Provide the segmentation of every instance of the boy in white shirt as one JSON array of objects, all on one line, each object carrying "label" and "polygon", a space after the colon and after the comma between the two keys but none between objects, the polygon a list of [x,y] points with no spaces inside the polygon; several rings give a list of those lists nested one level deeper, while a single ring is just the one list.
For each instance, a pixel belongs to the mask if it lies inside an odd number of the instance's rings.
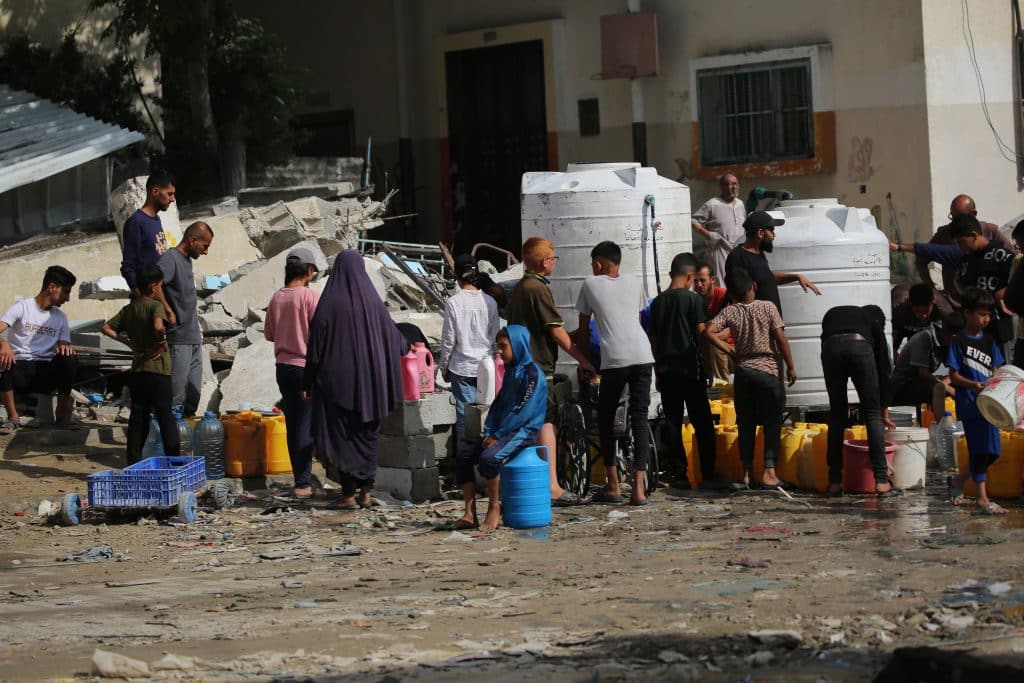
[{"label": "boy in white shirt", "polygon": [[629,411],[635,447],[635,480],[630,501],[631,505],[647,505],[645,488],[649,456],[648,415],[654,360],[649,339],[640,322],[640,314],[647,304],[641,281],[635,277],[620,275],[621,248],[612,241],[598,243],[591,252],[593,277],[584,281],[576,305],[579,316],[579,330],[589,330],[590,316],[595,316],[601,343],[601,380],[598,410],[601,453],[608,476],[608,484],[592,498],[595,502],[624,503],[620,492],[618,468],[615,464],[615,438],[613,432],[614,415],[625,386],[629,386]]},{"label": "boy in white shirt", "polygon": [[0,340],[0,397],[7,412],[7,420],[0,425],[0,435],[15,433],[20,426],[19,417],[15,404],[14,393],[48,393],[56,389],[58,396],[56,415],[58,425],[66,426],[70,423],[72,403],[70,395],[77,368],[77,359],[71,343],[67,317],[59,307],[69,300],[71,290],[76,282],[75,276],[63,266],[50,266],[45,272],[41,290],[34,298],[21,300],[9,308],[0,319],[0,334],[10,329],[6,340]]}]

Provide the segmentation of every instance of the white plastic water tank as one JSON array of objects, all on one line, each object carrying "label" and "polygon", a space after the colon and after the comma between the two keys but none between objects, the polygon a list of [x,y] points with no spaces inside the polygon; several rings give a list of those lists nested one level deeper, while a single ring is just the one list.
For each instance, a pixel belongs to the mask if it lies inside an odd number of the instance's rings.
[{"label": "white plastic water tank", "polygon": [[[569,330],[577,328],[578,316],[574,308],[583,280],[592,275],[590,252],[601,241],[612,240],[623,249],[621,272],[642,278],[649,299],[657,294],[654,261],[655,244],[661,287],[668,287],[670,262],[677,253],[692,251],[689,187],[658,175],[656,169],[633,163],[570,164],[565,172],[531,172],[523,174],[521,198],[522,240],[538,235],[554,242],[559,258],[551,282],[552,294]],[[647,196],[654,197],[655,219],[659,223],[653,243],[649,206],[644,203]],[[570,360],[562,353],[562,361]]]},{"label": "white plastic water tank", "polygon": [[[775,233],[774,250],[766,255],[772,270],[804,275],[818,286],[822,294],[805,293],[797,283],[780,287],[780,298],[787,336],[790,341],[798,378],[794,386],[787,388],[787,404],[791,406],[819,405],[828,403],[820,356],[821,321],[825,313],[834,306],[876,304],[886,313],[887,342],[891,337],[891,309],[890,256],[887,237],[877,228],[874,218],[868,210],[841,205],[835,198],[784,201],[774,215],[787,221]],[[849,386],[850,401],[857,401],[851,382]]]}]

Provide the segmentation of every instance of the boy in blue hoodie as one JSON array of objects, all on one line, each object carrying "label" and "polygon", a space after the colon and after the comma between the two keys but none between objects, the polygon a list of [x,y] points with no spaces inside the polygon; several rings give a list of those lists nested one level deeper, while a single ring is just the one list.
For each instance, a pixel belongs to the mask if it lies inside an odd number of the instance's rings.
[{"label": "boy in blue hoodie", "polygon": [[[484,437],[478,446],[464,448],[457,454],[456,475],[464,496],[465,514],[454,523],[457,529],[479,528],[483,530],[495,530],[500,522],[499,475],[502,463],[526,448],[536,445],[539,432],[544,423],[547,401],[547,387],[543,372],[533,360],[530,350],[530,336],[526,327],[518,325],[510,325],[498,332],[496,339],[497,350],[505,364],[505,372],[502,386],[491,407],[484,425]],[[476,490],[474,464],[487,484],[488,506],[484,522],[478,525],[475,502]]]}]

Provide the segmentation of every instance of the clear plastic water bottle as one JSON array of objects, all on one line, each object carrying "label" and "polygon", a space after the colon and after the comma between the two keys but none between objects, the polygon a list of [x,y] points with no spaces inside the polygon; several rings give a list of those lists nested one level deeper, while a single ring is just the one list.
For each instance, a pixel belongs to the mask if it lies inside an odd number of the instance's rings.
[{"label": "clear plastic water bottle", "polygon": [[142,458],[159,457],[164,457],[165,453],[159,425],[154,414],[150,414],[150,419],[149,432],[143,447],[142,454]]},{"label": "clear plastic water bottle", "polygon": [[204,459],[207,480],[219,479],[225,477],[224,466],[224,439],[225,433],[222,423],[208,410],[202,419],[197,424],[193,432],[193,455]]},{"label": "clear plastic water bottle", "polygon": [[939,425],[939,440],[937,452],[937,460],[941,469],[952,469],[956,467],[956,446],[959,439],[964,433],[962,423],[953,420],[951,411],[946,411]]},{"label": "clear plastic water bottle", "polygon": [[179,452],[181,456],[192,456],[194,451],[193,442],[193,430],[187,421],[182,418],[181,413],[175,410],[174,415],[176,421],[179,438],[180,448]]}]

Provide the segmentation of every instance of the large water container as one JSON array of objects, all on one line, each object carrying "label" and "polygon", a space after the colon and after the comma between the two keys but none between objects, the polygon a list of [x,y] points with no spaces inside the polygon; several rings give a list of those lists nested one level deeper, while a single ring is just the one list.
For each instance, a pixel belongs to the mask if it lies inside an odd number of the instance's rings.
[{"label": "large water container", "polygon": [[224,478],[224,452],[225,434],[223,426],[210,411],[206,411],[203,419],[198,422],[193,432],[193,453],[195,457],[203,457],[206,474],[208,480]]},{"label": "large water container", "polygon": [[[522,176],[521,219],[523,241],[534,236],[544,237],[554,242],[560,259],[550,280],[554,300],[569,330],[577,327],[578,315],[574,309],[583,280],[592,275],[590,252],[595,245],[604,240],[615,241],[623,250],[621,273],[641,277],[648,299],[656,295],[654,248],[655,244],[661,288],[668,287],[670,262],[677,253],[692,251],[690,190],[686,186],[658,175],[656,169],[633,163],[570,164],[565,172],[529,172]],[[654,201],[655,220],[661,222],[652,239],[651,204],[644,202],[649,195]],[[559,364],[570,365],[570,359],[563,353]]]},{"label": "large water container", "polygon": [[[884,311],[887,321],[887,334],[891,329],[891,296],[888,239],[877,227],[874,218],[868,210],[840,205],[836,199],[785,200],[773,215],[784,218],[786,223],[775,231],[774,251],[765,255],[773,271],[803,274],[821,289],[822,296],[805,293],[798,284],[785,285],[779,289],[786,334],[790,342],[798,378],[794,386],[787,388],[787,404],[793,407],[828,403],[820,356],[821,321],[826,311],[838,305],[877,305]],[[849,399],[856,402],[856,393],[849,383]]]},{"label": "large water container", "polygon": [[552,517],[549,482],[549,469],[547,461],[541,458],[539,453],[546,448],[540,446],[525,449],[504,463],[500,473],[500,496],[502,516],[505,525],[513,528],[522,529],[549,526]]}]

